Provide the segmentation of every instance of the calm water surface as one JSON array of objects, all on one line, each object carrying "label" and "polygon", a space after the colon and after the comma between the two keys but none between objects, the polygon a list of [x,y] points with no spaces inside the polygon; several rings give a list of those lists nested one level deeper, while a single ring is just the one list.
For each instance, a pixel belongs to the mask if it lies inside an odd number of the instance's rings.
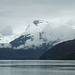
[{"label": "calm water surface", "polygon": [[61,60],[63,61],[55,60],[0,60],[0,75],[75,75],[75,61],[70,60],[68,61]]}]

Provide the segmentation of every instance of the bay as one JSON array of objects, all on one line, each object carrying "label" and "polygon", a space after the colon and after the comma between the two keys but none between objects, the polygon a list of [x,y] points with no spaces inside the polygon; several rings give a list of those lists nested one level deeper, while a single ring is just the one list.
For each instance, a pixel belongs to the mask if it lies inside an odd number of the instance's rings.
[{"label": "bay", "polygon": [[75,75],[75,60],[0,60],[0,75]]}]

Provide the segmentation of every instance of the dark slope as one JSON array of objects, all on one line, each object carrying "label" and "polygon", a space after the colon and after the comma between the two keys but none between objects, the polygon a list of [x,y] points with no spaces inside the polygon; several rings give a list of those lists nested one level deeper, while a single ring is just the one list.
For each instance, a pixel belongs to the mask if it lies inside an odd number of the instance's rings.
[{"label": "dark slope", "polygon": [[16,60],[21,59],[19,60],[24,59],[26,59],[15,51],[17,50],[15,50],[8,48],[0,48],[0,61],[1,59],[4,60],[8,59],[12,60]]},{"label": "dark slope", "polygon": [[37,50],[30,49],[28,50],[20,49],[16,50],[8,48],[0,48],[0,60],[10,60],[8,59],[13,60],[35,60],[33,59],[37,60],[45,51],[43,50],[39,50],[41,51]]},{"label": "dark slope", "polygon": [[22,35],[9,43],[12,44],[13,47],[15,47],[25,44],[26,41],[32,37],[28,36],[30,34],[26,35],[24,35],[26,36]]},{"label": "dark slope", "polygon": [[72,50],[72,52],[69,52],[63,56],[62,56],[58,59],[65,60],[75,60],[75,50]]},{"label": "dark slope", "polygon": [[41,51],[37,50],[30,49],[28,50],[24,50],[20,49],[22,50],[16,50],[16,52],[27,60],[34,60],[35,58],[35,60],[39,59],[39,57],[46,51],[42,50],[39,50]]},{"label": "dark slope", "polygon": [[75,40],[69,40],[71,41],[66,41],[56,45],[45,53],[40,57],[40,59],[45,60],[57,60],[61,59],[65,60],[66,59],[70,60],[75,59]]}]

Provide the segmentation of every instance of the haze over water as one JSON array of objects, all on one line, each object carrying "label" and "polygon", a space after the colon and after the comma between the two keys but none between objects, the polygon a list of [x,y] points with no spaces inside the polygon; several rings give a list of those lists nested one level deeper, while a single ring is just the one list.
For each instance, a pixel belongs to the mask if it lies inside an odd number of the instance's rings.
[{"label": "haze over water", "polygon": [[71,61],[69,60],[70,61],[65,60],[67,61],[61,60],[0,60],[0,75],[75,75],[75,61]]}]

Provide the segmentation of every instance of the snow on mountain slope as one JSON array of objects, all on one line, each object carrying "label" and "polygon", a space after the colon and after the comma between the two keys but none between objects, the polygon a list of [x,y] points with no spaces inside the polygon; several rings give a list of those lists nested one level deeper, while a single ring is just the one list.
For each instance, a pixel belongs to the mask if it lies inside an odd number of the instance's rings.
[{"label": "snow on mountain slope", "polygon": [[[32,45],[37,46],[38,46],[42,44],[43,43],[45,43],[41,37],[42,34],[45,27],[48,23],[48,22],[41,20],[36,20],[36,21],[32,22],[34,23],[34,24],[28,28],[25,32],[26,33],[21,34],[23,35],[30,34],[28,35],[32,38],[28,40],[27,40],[25,44],[25,46],[34,46]],[[37,21],[37,23],[36,25],[34,22],[36,22]],[[31,43],[30,44],[30,42],[31,42]]]},{"label": "snow on mountain slope", "polygon": [[22,33],[20,37],[12,41],[11,44],[13,44],[13,46],[15,46],[19,48],[24,48],[22,47],[26,48],[30,48],[34,47],[32,48],[39,47],[42,45],[46,44],[46,42],[44,38],[42,38],[43,31],[45,27],[45,26],[49,24],[47,21],[40,20],[36,20],[32,22],[34,23],[32,25],[28,25],[28,26],[24,33],[23,34]]},{"label": "snow on mountain slope", "polygon": [[[33,25],[28,25],[27,29],[26,30],[22,35],[30,34],[33,35],[36,33],[42,32],[46,25],[49,24],[47,21],[40,20],[36,20],[34,22],[33,20]],[[37,21],[36,25],[35,23]]]},{"label": "snow on mountain slope", "polygon": [[68,22],[62,23],[58,25],[58,23],[53,24],[55,23],[50,23],[46,21],[40,20],[36,20],[32,22],[34,23],[32,25],[28,25],[28,26],[24,33],[23,34],[22,33],[20,37],[12,41],[11,40],[11,45],[12,43],[13,47],[17,47],[18,49],[21,48],[32,48],[43,47],[41,46],[46,47],[44,46],[48,47],[47,45],[49,45],[49,47],[52,46],[56,44],[57,43],[69,40],[75,39],[75,28],[74,30],[73,26],[70,25],[69,22],[67,23]]},{"label": "snow on mountain slope", "polygon": [[11,43],[9,42],[17,38],[19,36],[14,34],[9,36],[4,36],[0,35],[0,43]]}]

